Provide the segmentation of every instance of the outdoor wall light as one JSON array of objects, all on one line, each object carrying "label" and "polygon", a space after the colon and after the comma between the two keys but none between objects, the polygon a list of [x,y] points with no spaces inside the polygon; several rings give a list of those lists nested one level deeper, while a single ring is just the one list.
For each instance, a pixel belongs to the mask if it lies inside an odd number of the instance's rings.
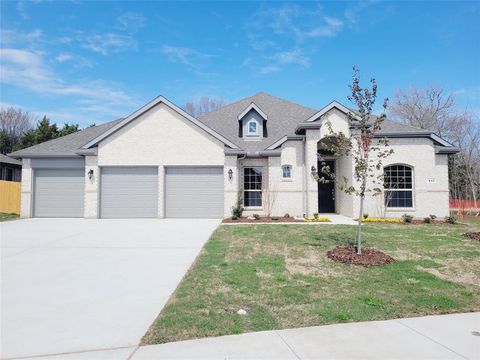
[{"label": "outdoor wall light", "polygon": [[230,169],[228,171],[228,176],[229,180],[232,180],[233,176],[233,171],[234,170]]},{"label": "outdoor wall light", "polygon": [[311,168],[311,172],[312,174],[316,174],[317,172],[317,170],[315,166],[312,166]]},{"label": "outdoor wall light", "polygon": [[93,169],[90,169],[88,172],[88,177],[91,181],[92,180],[94,173]]}]

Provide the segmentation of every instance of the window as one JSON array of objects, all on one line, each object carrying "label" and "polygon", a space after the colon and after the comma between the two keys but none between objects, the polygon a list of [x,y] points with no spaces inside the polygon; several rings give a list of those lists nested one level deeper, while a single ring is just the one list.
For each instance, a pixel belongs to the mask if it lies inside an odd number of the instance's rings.
[{"label": "window", "polygon": [[247,124],[247,134],[250,135],[258,135],[258,124],[256,120],[252,119]]},{"label": "window", "polygon": [[385,204],[387,208],[406,208],[413,207],[413,183],[412,168],[405,165],[392,165],[384,168],[384,174]]},{"label": "window", "polygon": [[262,207],[262,168],[258,167],[250,167],[248,168],[244,168],[244,201],[245,207]]},{"label": "window", "polygon": [[292,172],[291,165],[283,165],[282,168],[282,177],[285,179],[291,179],[292,175]]}]

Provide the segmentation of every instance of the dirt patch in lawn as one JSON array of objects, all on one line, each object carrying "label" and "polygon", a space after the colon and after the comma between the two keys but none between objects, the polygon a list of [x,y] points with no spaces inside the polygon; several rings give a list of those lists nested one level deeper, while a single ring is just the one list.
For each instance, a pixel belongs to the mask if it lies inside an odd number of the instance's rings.
[{"label": "dirt patch in lawn", "polygon": [[465,236],[472,239],[480,241],[480,232],[468,232],[462,235],[464,235]]},{"label": "dirt patch in lawn", "polygon": [[395,261],[391,256],[387,255],[381,251],[371,248],[362,249],[362,255],[357,255],[354,247],[338,247],[334,249],[327,252],[327,257],[333,260],[356,265],[368,266],[383,265],[391,263]]}]

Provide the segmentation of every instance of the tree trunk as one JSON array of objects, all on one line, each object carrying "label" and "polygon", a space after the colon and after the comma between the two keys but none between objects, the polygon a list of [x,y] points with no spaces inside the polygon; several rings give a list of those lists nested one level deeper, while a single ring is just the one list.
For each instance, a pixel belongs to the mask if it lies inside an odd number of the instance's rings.
[{"label": "tree trunk", "polygon": [[360,210],[357,228],[356,239],[356,251],[357,255],[361,255],[361,228],[363,216],[364,208],[364,195],[360,195]]}]

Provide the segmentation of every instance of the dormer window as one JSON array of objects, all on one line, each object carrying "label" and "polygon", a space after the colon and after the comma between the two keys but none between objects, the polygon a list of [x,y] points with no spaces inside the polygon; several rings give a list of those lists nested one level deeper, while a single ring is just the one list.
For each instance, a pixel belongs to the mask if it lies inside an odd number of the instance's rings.
[{"label": "dormer window", "polygon": [[247,135],[250,136],[258,136],[258,122],[254,119],[252,119],[248,121],[247,126]]},{"label": "dormer window", "polygon": [[268,137],[267,124],[267,116],[257,105],[252,102],[249,106],[242,111],[238,116],[239,126],[239,137],[248,140],[260,140],[264,138]]}]

